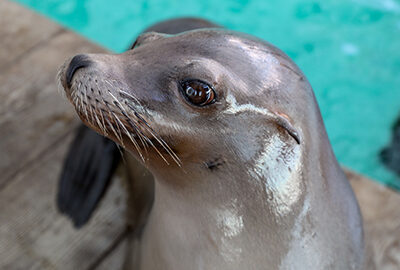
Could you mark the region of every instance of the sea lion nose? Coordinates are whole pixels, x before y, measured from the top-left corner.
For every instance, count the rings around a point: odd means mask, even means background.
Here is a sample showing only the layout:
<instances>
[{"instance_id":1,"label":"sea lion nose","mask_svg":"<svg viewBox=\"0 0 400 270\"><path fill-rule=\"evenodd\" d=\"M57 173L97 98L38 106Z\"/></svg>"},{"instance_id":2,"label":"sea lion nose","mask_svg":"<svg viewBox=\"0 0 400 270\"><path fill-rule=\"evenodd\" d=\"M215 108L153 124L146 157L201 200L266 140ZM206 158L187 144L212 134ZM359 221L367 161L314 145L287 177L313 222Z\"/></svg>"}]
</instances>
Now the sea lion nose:
<instances>
[{"instance_id":1,"label":"sea lion nose","mask_svg":"<svg viewBox=\"0 0 400 270\"><path fill-rule=\"evenodd\" d=\"M78 69L87 67L92 63L87 55L80 54L73 57L67 69L66 74L66 82L68 87L70 87L72 83L73 76Z\"/></svg>"}]
</instances>

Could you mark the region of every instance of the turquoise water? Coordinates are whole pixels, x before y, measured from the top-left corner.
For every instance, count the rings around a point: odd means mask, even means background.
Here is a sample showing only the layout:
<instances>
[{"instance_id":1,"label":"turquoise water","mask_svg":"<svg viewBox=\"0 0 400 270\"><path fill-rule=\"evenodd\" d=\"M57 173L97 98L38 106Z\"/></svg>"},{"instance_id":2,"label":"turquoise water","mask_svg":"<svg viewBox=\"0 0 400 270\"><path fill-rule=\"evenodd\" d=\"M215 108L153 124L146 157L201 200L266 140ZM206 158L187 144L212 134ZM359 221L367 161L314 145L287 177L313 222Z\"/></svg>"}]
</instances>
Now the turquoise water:
<instances>
[{"instance_id":1,"label":"turquoise water","mask_svg":"<svg viewBox=\"0 0 400 270\"><path fill-rule=\"evenodd\" d=\"M270 1L260 0L221 1L209 0L198 1L158 0L113 1L103 0L17 0L21 3L51 18L65 26L116 52L121 52L128 48L136 35L144 28L151 24L167 18L191 15L206 18L232 29L249 33L269 41L282 49L298 64L313 85L335 153L342 164L382 182L400 188L400 178L386 170L379 161L378 153L390 140L390 128L400 111L400 0L334 0L316 1L274 0Z\"/></svg>"}]
</instances>

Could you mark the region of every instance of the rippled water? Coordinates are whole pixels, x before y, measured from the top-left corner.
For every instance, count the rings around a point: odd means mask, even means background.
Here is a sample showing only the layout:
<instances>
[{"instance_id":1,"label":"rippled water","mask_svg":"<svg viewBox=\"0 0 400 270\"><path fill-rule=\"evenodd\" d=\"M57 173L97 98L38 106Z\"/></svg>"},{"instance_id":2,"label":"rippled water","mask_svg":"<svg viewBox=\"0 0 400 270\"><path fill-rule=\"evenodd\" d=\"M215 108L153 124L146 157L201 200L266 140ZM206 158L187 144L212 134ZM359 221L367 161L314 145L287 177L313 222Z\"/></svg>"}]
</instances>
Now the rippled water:
<instances>
[{"instance_id":1,"label":"rippled water","mask_svg":"<svg viewBox=\"0 0 400 270\"><path fill-rule=\"evenodd\" d=\"M378 153L390 141L390 128L400 111L400 0L327 0L323 1L269 0L216 1L212 0L195 1L161 0L126 0L120 1L98 0L17 0L28 6L112 50L118 52L125 50L140 31L150 24L171 17L194 15L212 20L231 29L249 33L269 41L282 49L299 65L310 81L316 93L332 144L340 162L353 169L380 181L400 188L400 178L386 170L379 160Z\"/></svg>"}]
</instances>

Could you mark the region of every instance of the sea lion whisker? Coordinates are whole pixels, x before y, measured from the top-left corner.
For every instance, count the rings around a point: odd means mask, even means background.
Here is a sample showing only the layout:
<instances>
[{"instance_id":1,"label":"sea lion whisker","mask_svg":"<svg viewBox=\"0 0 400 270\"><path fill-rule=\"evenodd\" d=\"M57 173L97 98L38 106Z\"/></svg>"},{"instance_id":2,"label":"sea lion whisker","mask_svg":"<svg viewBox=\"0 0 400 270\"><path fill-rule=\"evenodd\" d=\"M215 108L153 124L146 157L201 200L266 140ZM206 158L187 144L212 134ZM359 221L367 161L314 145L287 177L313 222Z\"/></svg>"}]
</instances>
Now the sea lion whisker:
<instances>
[{"instance_id":1,"label":"sea lion whisker","mask_svg":"<svg viewBox=\"0 0 400 270\"><path fill-rule=\"evenodd\" d=\"M104 117L103 112L100 108L99 112L101 117L102 124L104 128L104 131L105 135L108 135L108 132L106 127Z\"/></svg>"},{"instance_id":2,"label":"sea lion whisker","mask_svg":"<svg viewBox=\"0 0 400 270\"><path fill-rule=\"evenodd\" d=\"M119 118L113 113L115 112L111 111L111 115L112 115L114 120L115 120L114 122L117 129L117 131L121 140L123 147L124 145L122 139L122 135L121 130L119 126L119 124L117 120Z\"/></svg>"},{"instance_id":3,"label":"sea lion whisker","mask_svg":"<svg viewBox=\"0 0 400 270\"><path fill-rule=\"evenodd\" d=\"M125 126L119 118L119 117L112 113L117 121L119 125L132 142L139 154L143 161L144 161L144 159L142 153L139 148L139 146L136 141L131 135L129 131L127 130Z\"/></svg>"},{"instance_id":4,"label":"sea lion whisker","mask_svg":"<svg viewBox=\"0 0 400 270\"><path fill-rule=\"evenodd\" d=\"M125 126L117 116L113 113L114 117L118 123L121 128L122 128L125 133L129 138L131 140L135 147L138 152L138 153L143 161L145 162L144 158L136 141L131 135L129 131L127 130Z\"/></svg>"},{"instance_id":5,"label":"sea lion whisker","mask_svg":"<svg viewBox=\"0 0 400 270\"><path fill-rule=\"evenodd\" d=\"M106 79L104 80L110 87L111 85L111 89L115 89L121 91L123 91L120 87L120 82L114 79L110 81L111 80ZM139 100L138 100L134 97L128 93L124 91L127 95L128 95L132 98L134 99L139 103L140 103Z\"/></svg>"},{"instance_id":6,"label":"sea lion whisker","mask_svg":"<svg viewBox=\"0 0 400 270\"><path fill-rule=\"evenodd\" d=\"M158 136L152 128L148 127L147 129L153 137L167 152L172 158L176 164L180 167L182 166L181 160L179 158L175 153L163 139Z\"/></svg>"},{"instance_id":7,"label":"sea lion whisker","mask_svg":"<svg viewBox=\"0 0 400 270\"><path fill-rule=\"evenodd\" d=\"M86 106L90 113L90 123L94 125L96 124L94 122L93 111L90 105L89 104L87 92L87 86L85 85L83 85L84 90L84 94L86 103Z\"/></svg>"},{"instance_id":8,"label":"sea lion whisker","mask_svg":"<svg viewBox=\"0 0 400 270\"><path fill-rule=\"evenodd\" d=\"M64 91L64 87L62 86L61 79L63 73L64 67L65 69L65 64L61 66L58 71L56 76L57 86L57 90L62 97L65 98L66 98L66 92Z\"/></svg>"},{"instance_id":9,"label":"sea lion whisker","mask_svg":"<svg viewBox=\"0 0 400 270\"><path fill-rule=\"evenodd\" d=\"M71 97L70 98L76 108L78 108L78 111L80 111L79 106L79 95L74 91L75 92L71 93Z\"/></svg>"},{"instance_id":10,"label":"sea lion whisker","mask_svg":"<svg viewBox=\"0 0 400 270\"><path fill-rule=\"evenodd\" d=\"M124 127L125 132L126 134L132 142L134 145L141 158L144 163L145 161L145 160L141 150L140 149L140 148L137 142L132 136L130 132ZM146 153L147 155L147 150Z\"/></svg>"},{"instance_id":11,"label":"sea lion whisker","mask_svg":"<svg viewBox=\"0 0 400 270\"><path fill-rule=\"evenodd\" d=\"M148 129L154 138L158 139L163 143L159 143L161 144L167 148L166 150L174 155L176 159L180 161L179 157L175 154L175 153L163 139L159 136L155 130L151 128L149 124L143 119L144 123L147 125Z\"/></svg>"},{"instance_id":12,"label":"sea lion whisker","mask_svg":"<svg viewBox=\"0 0 400 270\"><path fill-rule=\"evenodd\" d=\"M140 129L129 117L125 116L126 118L126 120L132 129L134 130L138 137L141 142L142 145L145 150L145 151L147 155L147 148L148 146L145 140L142 139L145 137L146 137L142 132Z\"/></svg>"},{"instance_id":13,"label":"sea lion whisker","mask_svg":"<svg viewBox=\"0 0 400 270\"><path fill-rule=\"evenodd\" d=\"M167 165L171 165L170 164L158 149L148 137L145 137L145 138L149 143L150 145L158 154L164 161Z\"/></svg>"},{"instance_id":14,"label":"sea lion whisker","mask_svg":"<svg viewBox=\"0 0 400 270\"><path fill-rule=\"evenodd\" d=\"M134 145L141 158L144 163L145 161L145 160L137 142L132 136L131 134L121 122L121 124L123 129L125 133Z\"/></svg>"},{"instance_id":15,"label":"sea lion whisker","mask_svg":"<svg viewBox=\"0 0 400 270\"><path fill-rule=\"evenodd\" d=\"M119 89L120 95L124 98L130 100L128 101L133 101L140 105L141 105L140 101L136 98L130 94L125 91L121 89Z\"/></svg>"},{"instance_id":16,"label":"sea lion whisker","mask_svg":"<svg viewBox=\"0 0 400 270\"><path fill-rule=\"evenodd\" d=\"M71 99L74 104L76 104L78 97L76 93L74 91L71 95Z\"/></svg>"},{"instance_id":17,"label":"sea lion whisker","mask_svg":"<svg viewBox=\"0 0 400 270\"><path fill-rule=\"evenodd\" d=\"M125 156L124 155L124 151L122 151L121 146L118 144L116 144L117 147L122 159L124 165L125 164L126 164Z\"/></svg>"},{"instance_id":18,"label":"sea lion whisker","mask_svg":"<svg viewBox=\"0 0 400 270\"><path fill-rule=\"evenodd\" d=\"M82 110L82 109L80 101L80 95L77 95L75 99L75 104L79 111L80 113Z\"/></svg>"},{"instance_id":19,"label":"sea lion whisker","mask_svg":"<svg viewBox=\"0 0 400 270\"><path fill-rule=\"evenodd\" d=\"M124 115L127 115L127 113L125 109L118 99L111 93L112 92L108 90L108 94L109 93L116 103L114 103L123 113L124 111Z\"/></svg>"},{"instance_id":20,"label":"sea lion whisker","mask_svg":"<svg viewBox=\"0 0 400 270\"><path fill-rule=\"evenodd\" d=\"M118 136L118 134L114 127L110 121L110 120L114 118L112 115L111 116L113 110L112 110L108 104L104 99L102 96L102 100L105 105L108 109L108 119L106 116L105 119L109 126L115 135L121 145L124 146L122 139L120 132Z\"/></svg>"},{"instance_id":21,"label":"sea lion whisker","mask_svg":"<svg viewBox=\"0 0 400 270\"><path fill-rule=\"evenodd\" d=\"M81 94L79 96L80 110L80 112L83 114L86 109L83 102L83 98Z\"/></svg>"},{"instance_id":22,"label":"sea lion whisker","mask_svg":"<svg viewBox=\"0 0 400 270\"><path fill-rule=\"evenodd\" d=\"M168 165L170 164L158 149L153 143L147 136L143 136L144 138L150 145L166 163ZM147 122L137 113L134 107L129 104L127 104L129 108L133 111L134 111L135 116L144 123L147 127L147 129L151 129ZM124 113L121 108L120 108L122 113L129 119L128 123L132 124L130 119L126 112ZM153 132L150 132L154 138L158 141L159 141L158 138L155 137ZM133 127L131 127L135 129L135 131L139 131L141 129ZM119 107L121 106L116 105L121 103L117 101L118 102L115 106ZM138 132L139 138L141 132ZM162 143L159 142L161 146L162 145L165 148ZM113 95L109 92L114 98L115 99L116 99ZM167 151L170 156L171 154ZM175 158L174 161L176 162Z\"/></svg>"},{"instance_id":23,"label":"sea lion whisker","mask_svg":"<svg viewBox=\"0 0 400 270\"><path fill-rule=\"evenodd\" d=\"M159 143L167 152L173 159L177 165L181 167L182 164L180 159L176 154L169 146L165 141L160 138L159 137L158 135L144 119L134 110L135 109L128 104L127 104L129 108L131 108L134 112L135 116L144 124L146 129Z\"/></svg>"},{"instance_id":24,"label":"sea lion whisker","mask_svg":"<svg viewBox=\"0 0 400 270\"><path fill-rule=\"evenodd\" d=\"M94 115L97 123L100 128L105 135L106 133L105 128L100 121L97 115L96 110L94 114Z\"/></svg>"},{"instance_id":25,"label":"sea lion whisker","mask_svg":"<svg viewBox=\"0 0 400 270\"><path fill-rule=\"evenodd\" d=\"M130 119L126 110L118 99L108 90L108 92L114 100L115 101L115 105L127 119L130 125L138 135L139 138L144 148L145 149L146 149L146 145L142 138L141 134L140 129L138 129L136 125L133 124ZM120 123L125 130L127 130L126 129L122 122L120 120ZM110 84L107 80L106 82L109 84ZM119 122L119 119L118 120ZM136 148L136 145L135 146ZM147 150L146 151L147 153Z\"/></svg>"},{"instance_id":26,"label":"sea lion whisker","mask_svg":"<svg viewBox=\"0 0 400 270\"><path fill-rule=\"evenodd\" d=\"M110 93L110 95L114 98L116 102L115 104L120 110L120 111L125 117L130 126L138 135L138 136L142 143L143 147L145 147L144 141L142 139L140 135L142 135L140 130L137 125L135 125L133 121L130 118L126 110L123 108L121 103Z\"/></svg>"},{"instance_id":27,"label":"sea lion whisker","mask_svg":"<svg viewBox=\"0 0 400 270\"><path fill-rule=\"evenodd\" d=\"M79 83L77 87L74 92L79 92L83 111L82 113L85 115L87 120L89 121L89 117L87 109L87 103L88 105L87 99L85 102L84 100L84 96L85 96L80 86L81 86L81 83Z\"/></svg>"},{"instance_id":28,"label":"sea lion whisker","mask_svg":"<svg viewBox=\"0 0 400 270\"><path fill-rule=\"evenodd\" d=\"M88 105L90 111L91 119L91 123L94 125L96 125L95 119L95 115L93 106L91 105L92 104Z\"/></svg>"},{"instance_id":29,"label":"sea lion whisker","mask_svg":"<svg viewBox=\"0 0 400 270\"><path fill-rule=\"evenodd\" d=\"M108 118L105 118L105 119L108 124L108 125L113 132L117 139L120 144L123 145L122 138L123 137L119 137L119 136L112 124Z\"/></svg>"}]
</instances>

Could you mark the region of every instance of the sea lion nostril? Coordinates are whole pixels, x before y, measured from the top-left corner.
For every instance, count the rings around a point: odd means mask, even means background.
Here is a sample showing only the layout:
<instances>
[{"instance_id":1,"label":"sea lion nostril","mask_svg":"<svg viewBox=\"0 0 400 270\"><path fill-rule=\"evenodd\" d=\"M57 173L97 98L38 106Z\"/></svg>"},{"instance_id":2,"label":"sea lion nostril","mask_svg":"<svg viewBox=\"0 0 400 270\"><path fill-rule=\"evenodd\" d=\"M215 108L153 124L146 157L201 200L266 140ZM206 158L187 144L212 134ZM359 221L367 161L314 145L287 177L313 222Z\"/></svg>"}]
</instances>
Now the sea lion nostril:
<instances>
[{"instance_id":1,"label":"sea lion nostril","mask_svg":"<svg viewBox=\"0 0 400 270\"><path fill-rule=\"evenodd\" d=\"M78 69L86 67L90 65L91 63L90 58L89 60L88 56L81 54L74 56L71 61L66 72L66 82L68 87L70 87L72 82L72 79L74 74Z\"/></svg>"}]
</instances>

